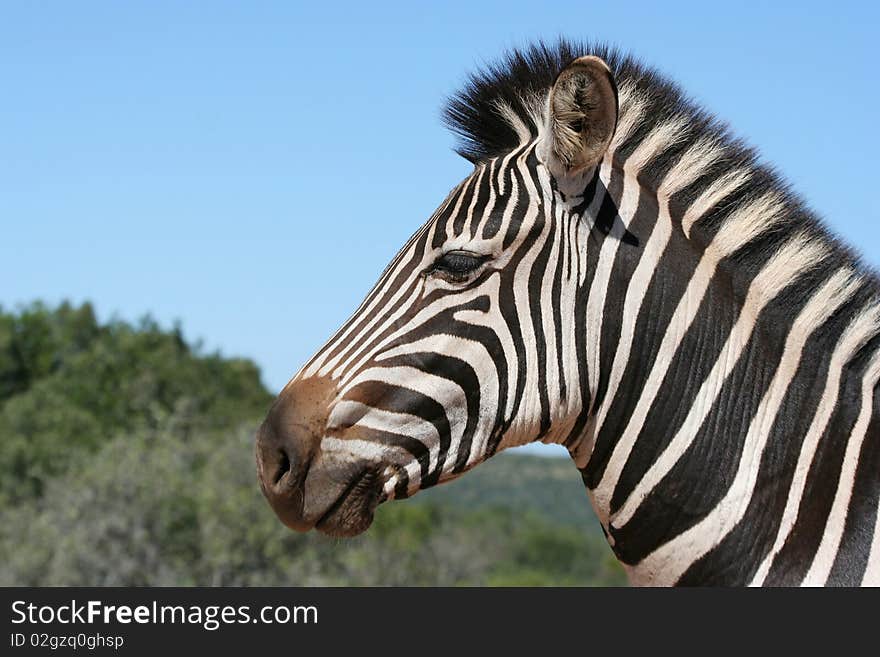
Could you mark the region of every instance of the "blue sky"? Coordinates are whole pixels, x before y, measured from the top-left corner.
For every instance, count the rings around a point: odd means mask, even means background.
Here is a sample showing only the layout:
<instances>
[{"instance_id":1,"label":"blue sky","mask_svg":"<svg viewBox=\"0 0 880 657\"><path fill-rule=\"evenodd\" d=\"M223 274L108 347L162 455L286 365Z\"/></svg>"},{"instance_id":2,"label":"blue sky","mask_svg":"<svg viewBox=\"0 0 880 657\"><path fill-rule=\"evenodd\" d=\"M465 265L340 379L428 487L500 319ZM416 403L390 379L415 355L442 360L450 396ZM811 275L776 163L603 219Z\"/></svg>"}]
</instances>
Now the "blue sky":
<instances>
[{"instance_id":1,"label":"blue sky","mask_svg":"<svg viewBox=\"0 0 880 657\"><path fill-rule=\"evenodd\" d=\"M202 338L207 348L256 359L269 386L278 389L354 309L394 253L471 167L450 150L454 141L438 120L441 103L474 67L521 43L562 35L600 39L630 50L673 78L762 152L842 237L857 246L870 264L880 265L880 214L876 192L878 66L877 3L535 2L360 3L325 2L95 3L1 3L0 10L0 302L5 309L35 299L93 301L102 317L136 318L148 312L167 325L179 318L189 338Z\"/></svg>"}]
</instances>

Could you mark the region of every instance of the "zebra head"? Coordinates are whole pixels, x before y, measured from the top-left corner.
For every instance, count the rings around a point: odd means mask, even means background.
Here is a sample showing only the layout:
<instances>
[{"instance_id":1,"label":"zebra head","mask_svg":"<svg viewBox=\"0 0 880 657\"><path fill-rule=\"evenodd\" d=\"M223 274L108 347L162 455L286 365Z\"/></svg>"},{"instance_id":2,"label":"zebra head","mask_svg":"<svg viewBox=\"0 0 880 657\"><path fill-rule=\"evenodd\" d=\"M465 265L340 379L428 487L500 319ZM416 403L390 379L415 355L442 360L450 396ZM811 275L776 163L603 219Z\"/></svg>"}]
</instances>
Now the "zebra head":
<instances>
[{"instance_id":1,"label":"zebra head","mask_svg":"<svg viewBox=\"0 0 880 657\"><path fill-rule=\"evenodd\" d=\"M587 300L581 284L586 264L583 252L594 225L617 215L599 172L615 133L618 114L617 90L609 67L599 57L573 57L562 67L548 56L543 66L556 66L551 85L506 100L502 93L490 101L507 132L470 143L463 125L477 120L466 92L447 107L447 117L465 138L461 153L476 166L395 257L354 315L281 391L259 431L255 450L262 490L282 522L297 530L317 529L332 535L354 535L367 529L378 504L454 478L503 449L535 441L573 445L585 426L591 400L586 354L589 332L583 324Z\"/></svg>"}]
</instances>

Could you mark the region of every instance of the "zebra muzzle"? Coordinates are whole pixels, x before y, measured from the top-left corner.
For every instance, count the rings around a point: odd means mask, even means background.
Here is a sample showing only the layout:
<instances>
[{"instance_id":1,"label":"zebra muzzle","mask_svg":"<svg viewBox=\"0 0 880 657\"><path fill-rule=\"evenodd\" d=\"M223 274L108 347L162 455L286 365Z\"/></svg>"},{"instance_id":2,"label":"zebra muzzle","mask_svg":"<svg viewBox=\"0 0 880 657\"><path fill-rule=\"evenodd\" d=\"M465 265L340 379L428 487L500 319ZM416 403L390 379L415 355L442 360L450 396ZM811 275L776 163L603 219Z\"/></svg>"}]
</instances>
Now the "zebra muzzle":
<instances>
[{"instance_id":1,"label":"zebra muzzle","mask_svg":"<svg viewBox=\"0 0 880 657\"><path fill-rule=\"evenodd\" d=\"M299 531L315 529L334 536L351 536L366 530L371 523L375 509L384 498L382 480L378 473L376 464L340 459L321 451L321 439L325 432L329 390L318 381L296 381L281 393L257 433L255 448L258 475L263 494L281 521L290 528Z\"/></svg>"}]
</instances>

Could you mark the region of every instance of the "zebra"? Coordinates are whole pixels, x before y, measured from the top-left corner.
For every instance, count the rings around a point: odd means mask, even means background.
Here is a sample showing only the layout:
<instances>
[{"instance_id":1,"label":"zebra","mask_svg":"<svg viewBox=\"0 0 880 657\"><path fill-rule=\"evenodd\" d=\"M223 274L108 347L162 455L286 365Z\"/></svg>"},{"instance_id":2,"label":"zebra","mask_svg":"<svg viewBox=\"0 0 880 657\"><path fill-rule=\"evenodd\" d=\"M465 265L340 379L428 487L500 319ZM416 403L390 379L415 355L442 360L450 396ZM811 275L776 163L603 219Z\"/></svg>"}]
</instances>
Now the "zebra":
<instances>
[{"instance_id":1,"label":"zebra","mask_svg":"<svg viewBox=\"0 0 880 657\"><path fill-rule=\"evenodd\" d=\"M293 529L348 537L367 530L379 504L452 480L504 449L537 441L565 446L578 469L612 550L635 585L877 585L880 581L880 441L877 382L880 377L880 298L877 278L850 249L835 239L785 182L719 120L687 98L677 86L634 57L611 47L563 40L516 49L469 77L463 89L447 101L443 119L460 140L457 151L475 167L396 255L355 313L281 390L256 435L256 461L262 491L281 521Z\"/></svg>"}]
</instances>

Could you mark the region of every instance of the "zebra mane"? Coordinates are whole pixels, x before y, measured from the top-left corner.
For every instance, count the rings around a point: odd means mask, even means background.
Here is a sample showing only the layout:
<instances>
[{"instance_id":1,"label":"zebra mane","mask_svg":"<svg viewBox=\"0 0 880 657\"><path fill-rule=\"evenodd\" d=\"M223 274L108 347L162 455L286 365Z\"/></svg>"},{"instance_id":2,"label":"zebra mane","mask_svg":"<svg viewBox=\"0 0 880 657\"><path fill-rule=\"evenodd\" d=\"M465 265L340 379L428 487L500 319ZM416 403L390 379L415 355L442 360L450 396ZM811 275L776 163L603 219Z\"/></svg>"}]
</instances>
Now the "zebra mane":
<instances>
[{"instance_id":1,"label":"zebra mane","mask_svg":"<svg viewBox=\"0 0 880 657\"><path fill-rule=\"evenodd\" d=\"M670 210L682 217L695 202L704 213L692 231L703 245L708 244L724 222L735 217L741 224L740 246L725 254L735 279L746 282L754 278L771 255L779 252L794 235L821 252L818 262L806 248L791 266L802 271L802 285L792 286L779 296L790 298L790 312L796 312L806 290L842 270L858 283L859 292L851 298L853 313L877 303L880 293L877 275L848 247L835 238L772 168L761 162L753 149L731 134L727 126L692 100L678 86L632 56L603 44L561 40L551 45L542 42L506 53L500 60L470 75L462 89L448 99L443 110L443 121L460 140L455 151L473 163L503 154L541 135L547 95L559 72L579 55L597 55L606 61L616 79L620 98L620 118L610 150L615 163L635 171L642 182L668 198ZM689 226L683 227L690 238Z\"/></svg>"}]
</instances>

